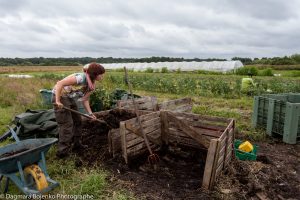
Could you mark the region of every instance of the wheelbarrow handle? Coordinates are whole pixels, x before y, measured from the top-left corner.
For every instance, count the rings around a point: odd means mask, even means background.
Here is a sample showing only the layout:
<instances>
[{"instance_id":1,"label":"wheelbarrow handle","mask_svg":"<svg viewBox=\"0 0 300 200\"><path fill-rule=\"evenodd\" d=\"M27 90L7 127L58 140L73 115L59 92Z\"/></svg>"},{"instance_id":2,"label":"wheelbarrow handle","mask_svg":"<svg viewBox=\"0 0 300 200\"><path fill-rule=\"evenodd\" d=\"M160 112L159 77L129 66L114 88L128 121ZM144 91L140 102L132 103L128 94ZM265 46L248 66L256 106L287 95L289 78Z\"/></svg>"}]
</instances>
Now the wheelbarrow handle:
<instances>
[{"instance_id":1,"label":"wheelbarrow handle","mask_svg":"<svg viewBox=\"0 0 300 200\"><path fill-rule=\"evenodd\" d=\"M10 130L6 131L1 137L0 135L0 142L4 141L5 139L11 136L11 131Z\"/></svg>"},{"instance_id":2,"label":"wheelbarrow handle","mask_svg":"<svg viewBox=\"0 0 300 200\"><path fill-rule=\"evenodd\" d=\"M16 143L19 143L20 141L20 140L17 135L15 131L9 126L7 124L8 129L9 127L10 132L15 140L16 140Z\"/></svg>"}]
</instances>

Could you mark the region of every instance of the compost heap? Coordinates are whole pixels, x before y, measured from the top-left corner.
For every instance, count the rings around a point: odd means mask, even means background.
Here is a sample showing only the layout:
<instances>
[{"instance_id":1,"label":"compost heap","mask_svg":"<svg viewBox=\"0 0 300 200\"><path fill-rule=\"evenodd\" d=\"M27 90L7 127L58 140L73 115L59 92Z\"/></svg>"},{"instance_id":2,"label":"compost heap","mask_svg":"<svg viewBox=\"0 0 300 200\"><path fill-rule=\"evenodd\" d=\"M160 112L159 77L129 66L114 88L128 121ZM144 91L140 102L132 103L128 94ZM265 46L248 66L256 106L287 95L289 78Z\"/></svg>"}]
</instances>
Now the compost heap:
<instances>
[{"instance_id":1,"label":"compost heap","mask_svg":"<svg viewBox=\"0 0 300 200\"><path fill-rule=\"evenodd\" d=\"M135 160L128 166L125 164L124 159L120 156L113 158L108 151L108 143L107 136L109 129L107 125L93 121L86 120L84 123L83 143L89 145L88 149L78 154L79 158L76 162L77 167L83 166L102 166L111 172L107 179L114 187L121 190L125 189L132 192L137 199L159 199L163 200L168 199L247 199L251 198L258 199L286 199L290 198L294 199L298 199L300 195L300 145L287 145L280 142L275 143L271 141L259 143L259 152L257 161L243 161L233 160L229 168L222 173L217 179L215 186L212 191L206 191L201 188L207 151L205 150L193 149L174 145L168 147L167 151L158 151L160 161L156 169L147 163L148 152ZM115 109L106 114L96 114L97 118L105 120L111 126L115 128L119 128L119 122L130 119L135 117L135 114L123 110Z\"/></svg>"},{"instance_id":2,"label":"compost heap","mask_svg":"<svg viewBox=\"0 0 300 200\"><path fill-rule=\"evenodd\" d=\"M96 121L84 120L83 125L83 144L86 144L90 147L86 150L78 153L79 156L75 163L77 167L84 166L102 166L111 172L111 176L109 179L115 186L121 189L126 188L134 193L138 198L151 196L157 200L159 195L163 199L186 198L184 197L197 198L207 197L207 194L203 192L197 192L201 187L207 151L205 150L193 149L185 147L174 146L170 146L166 149L155 152L161 157L156 169L147 162L148 152L132 161L129 166L125 164L124 160L120 155L113 158L108 151L108 141L107 136L109 129L107 125ZM119 122L127 120L137 116L133 113L120 109L115 109L106 114L102 112L96 113L96 117L105 121L114 128L119 128Z\"/></svg>"}]
</instances>

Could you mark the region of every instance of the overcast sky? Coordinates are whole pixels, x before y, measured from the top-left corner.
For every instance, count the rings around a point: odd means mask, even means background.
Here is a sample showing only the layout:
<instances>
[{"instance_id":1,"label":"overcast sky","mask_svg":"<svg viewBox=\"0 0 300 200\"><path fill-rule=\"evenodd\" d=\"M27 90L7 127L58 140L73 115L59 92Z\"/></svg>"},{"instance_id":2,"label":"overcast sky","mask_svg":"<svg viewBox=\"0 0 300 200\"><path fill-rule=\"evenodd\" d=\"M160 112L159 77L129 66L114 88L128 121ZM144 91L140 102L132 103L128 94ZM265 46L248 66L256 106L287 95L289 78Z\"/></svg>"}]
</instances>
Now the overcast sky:
<instances>
[{"instance_id":1,"label":"overcast sky","mask_svg":"<svg viewBox=\"0 0 300 200\"><path fill-rule=\"evenodd\" d=\"M244 57L269 57L291 55L300 52L300 0L209 0L205 1L195 0L66 0L0 0L0 57L82 57L86 56L93 57L137 57L164 56L194 58L225 58L229 59L235 56Z\"/></svg>"}]
</instances>

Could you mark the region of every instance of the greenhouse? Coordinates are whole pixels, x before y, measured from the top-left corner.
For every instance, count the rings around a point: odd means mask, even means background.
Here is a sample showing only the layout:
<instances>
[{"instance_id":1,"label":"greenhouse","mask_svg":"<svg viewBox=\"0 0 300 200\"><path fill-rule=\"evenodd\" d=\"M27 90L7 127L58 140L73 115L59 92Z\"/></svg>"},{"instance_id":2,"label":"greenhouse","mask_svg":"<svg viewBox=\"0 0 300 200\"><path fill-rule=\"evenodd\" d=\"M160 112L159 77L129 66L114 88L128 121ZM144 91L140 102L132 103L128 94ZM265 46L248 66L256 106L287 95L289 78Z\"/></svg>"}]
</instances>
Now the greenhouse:
<instances>
[{"instance_id":1,"label":"greenhouse","mask_svg":"<svg viewBox=\"0 0 300 200\"><path fill-rule=\"evenodd\" d=\"M171 71L175 71L179 69L182 71L186 71L205 70L209 71L226 72L231 71L244 66L243 65L240 61L213 61L209 62L205 61L199 62L192 61L194 62L162 62L140 63L119 63L103 64L103 65L106 69L110 69L113 70L122 68L125 66L129 69L136 71L144 71L148 69L159 70L163 68L166 68Z\"/></svg>"}]
</instances>

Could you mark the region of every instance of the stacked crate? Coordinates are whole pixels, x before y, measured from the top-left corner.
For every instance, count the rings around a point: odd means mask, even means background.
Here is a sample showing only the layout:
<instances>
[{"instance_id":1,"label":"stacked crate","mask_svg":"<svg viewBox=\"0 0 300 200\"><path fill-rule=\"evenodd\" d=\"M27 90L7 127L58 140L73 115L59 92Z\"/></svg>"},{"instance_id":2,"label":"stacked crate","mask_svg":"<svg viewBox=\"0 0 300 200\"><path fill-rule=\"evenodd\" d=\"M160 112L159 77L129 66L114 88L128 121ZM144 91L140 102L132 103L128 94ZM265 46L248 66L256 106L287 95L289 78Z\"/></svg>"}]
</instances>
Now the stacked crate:
<instances>
[{"instance_id":1,"label":"stacked crate","mask_svg":"<svg viewBox=\"0 0 300 200\"><path fill-rule=\"evenodd\" d=\"M283 136L283 142L290 144L296 144L298 139L300 139L300 93L288 93L284 94L272 94L254 97L254 103L252 119L252 123L253 127L265 129L268 135L272 136L276 134Z\"/></svg>"}]
</instances>

